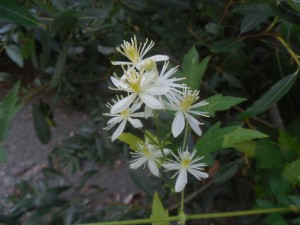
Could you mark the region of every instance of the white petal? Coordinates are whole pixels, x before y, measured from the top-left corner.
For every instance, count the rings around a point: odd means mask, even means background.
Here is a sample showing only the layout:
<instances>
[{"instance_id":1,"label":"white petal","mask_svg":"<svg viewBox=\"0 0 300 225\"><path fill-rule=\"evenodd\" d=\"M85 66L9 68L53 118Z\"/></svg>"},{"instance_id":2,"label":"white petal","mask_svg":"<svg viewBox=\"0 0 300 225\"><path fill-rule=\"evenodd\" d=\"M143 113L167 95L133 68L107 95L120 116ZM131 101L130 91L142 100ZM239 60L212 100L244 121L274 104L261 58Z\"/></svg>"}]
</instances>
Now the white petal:
<instances>
[{"instance_id":1,"label":"white petal","mask_svg":"<svg viewBox=\"0 0 300 225\"><path fill-rule=\"evenodd\" d=\"M115 77L112 76L111 79L112 82L115 87L119 88L128 89L128 87L120 80Z\"/></svg>"},{"instance_id":2,"label":"white petal","mask_svg":"<svg viewBox=\"0 0 300 225\"><path fill-rule=\"evenodd\" d=\"M169 57L166 55L156 55L148 58L151 59L155 61L165 61L169 60Z\"/></svg>"},{"instance_id":3,"label":"white petal","mask_svg":"<svg viewBox=\"0 0 300 225\"><path fill-rule=\"evenodd\" d=\"M199 126L199 123L195 118L188 114L186 114L186 117L188 122L190 126L195 132L197 135L201 136L202 134L202 132Z\"/></svg>"},{"instance_id":4,"label":"white petal","mask_svg":"<svg viewBox=\"0 0 300 225\"><path fill-rule=\"evenodd\" d=\"M202 178L204 179L209 177L209 175L207 173L199 171L195 169L190 169L192 168L188 169L188 173L189 172L198 179Z\"/></svg>"},{"instance_id":5,"label":"white petal","mask_svg":"<svg viewBox=\"0 0 300 225\"><path fill-rule=\"evenodd\" d=\"M177 192L181 192L183 190L187 183L187 171L185 169L181 169L177 178L175 186L175 191Z\"/></svg>"},{"instance_id":6,"label":"white petal","mask_svg":"<svg viewBox=\"0 0 300 225\"><path fill-rule=\"evenodd\" d=\"M177 112L175 115L175 117L172 124L172 133L174 137L176 137L183 131L185 124L185 120L182 112Z\"/></svg>"},{"instance_id":7,"label":"white petal","mask_svg":"<svg viewBox=\"0 0 300 225\"><path fill-rule=\"evenodd\" d=\"M163 109L164 107L164 106L159 100L152 96L144 93L140 94L139 96L144 103L149 107L153 109Z\"/></svg>"},{"instance_id":8,"label":"white petal","mask_svg":"<svg viewBox=\"0 0 300 225\"><path fill-rule=\"evenodd\" d=\"M119 126L115 131L112 136L112 141L113 141L123 133L121 132L123 132L127 121L125 120L123 120L121 124Z\"/></svg>"},{"instance_id":9,"label":"white petal","mask_svg":"<svg viewBox=\"0 0 300 225\"><path fill-rule=\"evenodd\" d=\"M110 111L110 113L117 113L122 111L129 107L129 106L133 101L136 97L136 94L132 94L120 100L113 105Z\"/></svg>"},{"instance_id":10,"label":"white petal","mask_svg":"<svg viewBox=\"0 0 300 225\"><path fill-rule=\"evenodd\" d=\"M139 119L136 119L128 118L128 120L132 125L132 126L136 128L140 128L144 126L143 125Z\"/></svg>"},{"instance_id":11,"label":"white petal","mask_svg":"<svg viewBox=\"0 0 300 225\"><path fill-rule=\"evenodd\" d=\"M134 63L122 61L111 61L112 65L131 65Z\"/></svg>"},{"instance_id":12,"label":"white petal","mask_svg":"<svg viewBox=\"0 0 300 225\"><path fill-rule=\"evenodd\" d=\"M130 163L130 168L132 169L136 169L143 165L146 161L146 158L145 157L141 157L141 158L136 159L131 162L133 163Z\"/></svg>"},{"instance_id":13,"label":"white petal","mask_svg":"<svg viewBox=\"0 0 300 225\"><path fill-rule=\"evenodd\" d=\"M159 170L154 160L150 159L148 161L148 167L151 173L156 176L159 176Z\"/></svg>"}]
</instances>

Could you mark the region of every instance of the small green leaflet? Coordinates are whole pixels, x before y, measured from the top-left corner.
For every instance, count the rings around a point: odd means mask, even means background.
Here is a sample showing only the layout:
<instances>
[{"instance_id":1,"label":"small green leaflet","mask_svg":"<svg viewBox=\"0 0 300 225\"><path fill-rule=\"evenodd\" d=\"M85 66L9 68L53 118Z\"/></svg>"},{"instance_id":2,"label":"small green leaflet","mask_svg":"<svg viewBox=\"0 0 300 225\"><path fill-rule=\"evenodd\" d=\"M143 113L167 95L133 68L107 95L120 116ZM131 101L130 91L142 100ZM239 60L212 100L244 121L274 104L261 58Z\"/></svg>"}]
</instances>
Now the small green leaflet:
<instances>
[{"instance_id":1,"label":"small green leaflet","mask_svg":"<svg viewBox=\"0 0 300 225\"><path fill-rule=\"evenodd\" d=\"M143 142L143 140L136 136L130 133L123 133L117 138L121 141L123 141L123 142L128 144L130 149L135 150L133 151L138 151L137 143L142 142Z\"/></svg>"},{"instance_id":2,"label":"small green leaflet","mask_svg":"<svg viewBox=\"0 0 300 225\"><path fill-rule=\"evenodd\" d=\"M167 218L169 217L168 210L165 210L159 197L157 193L158 192L155 192L153 197L152 212L151 217L149 218L154 219ZM161 221L163 222L152 222L152 225L170 225L170 222L166 221Z\"/></svg>"},{"instance_id":3,"label":"small green leaflet","mask_svg":"<svg viewBox=\"0 0 300 225\"><path fill-rule=\"evenodd\" d=\"M199 55L195 47L192 47L189 51L184 57L182 65L183 69L182 73L179 73L181 77L182 77L186 78L185 82L187 86L191 88L191 90L197 90L199 87L203 76L205 71L206 71L207 66L210 59L210 55L205 58L199 63Z\"/></svg>"},{"instance_id":4,"label":"small green leaflet","mask_svg":"<svg viewBox=\"0 0 300 225\"><path fill-rule=\"evenodd\" d=\"M244 128L238 127L237 129L230 133L225 135L222 143L222 147L225 148L233 147L237 144L245 141L252 140L258 138L264 138L268 137L268 136L258 131Z\"/></svg>"},{"instance_id":5,"label":"small green leaflet","mask_svg":"<svg viewBox=\"0 0 300 225\"><path fill-rule=\"evenodd\" d=\"M284 168L282 173L283 177L284 177L288 180L294 184L298 183L299 185L300 181L300 159L298 159L292 162L293 163L286 164Z\"/></svg>"},{"instance_id":6,"label":"small green leaflet","mask_svg":"<svg viewBox=\"0 0 300 225\"><path fill-rule=\"evenodd\" d=\"M245 98L241 98L228 96L224 96L221 94L217 94L219 95L215 95L208 98L205 100L210 104L206 105L200 107L202 108L199 107L200 110L204 112L208 112L210 116L215 116L215 112L218 111L226 110L233 106L238 104L246 100Z\"/></svg>"}]
</instances>

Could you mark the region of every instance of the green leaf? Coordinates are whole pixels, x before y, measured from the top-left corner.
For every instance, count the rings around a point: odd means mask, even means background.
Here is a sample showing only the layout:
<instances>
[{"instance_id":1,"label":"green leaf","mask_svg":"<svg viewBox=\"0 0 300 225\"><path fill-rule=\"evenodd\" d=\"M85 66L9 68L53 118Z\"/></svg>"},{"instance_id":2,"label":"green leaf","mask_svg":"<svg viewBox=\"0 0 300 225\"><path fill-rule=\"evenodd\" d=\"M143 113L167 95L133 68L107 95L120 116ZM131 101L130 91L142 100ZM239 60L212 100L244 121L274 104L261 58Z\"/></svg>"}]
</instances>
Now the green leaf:
<instances>
[{"instance_id":1,"label":"green leaf","mask_svg":"<svg viewBox=\"0 0 300 225\"><path fill-rule=\"evenodd\" d=\"M168 210L165 210L161 201L157 193L158 192L155 192L153 198L152 210L151 219L158 219L170 217L169 216ZM170 225L170 222L166 221L162 222L152 222L152 225Z\"/></svg>"},{"instance_id":2,"label":"green leaf","mask_svg":"<svg viewBox=\"0 0 300 225\"><path fill-rule=\"evenodd\" d=\"M9 92L4 97L2 102L0 102L0 141L2 141L6 138L9 128L12 119L15 114L20 110L21 106L17 105L18 98L18 94L20 83L21 82L17 82Z\"/></svg>"},{"instance_id":3,"label":"green leaf","mask_svg":"<svg viewBox=\"0 0 300 225\"><path fill-rule=\"evenodd\" d=\"M99 172L98 170L91 170L86 172L80 177L79 184L78 186L80 187L84 186L87 181Z\"/></svg>"},{"instance_id":4,"label":"green leaf","mask_svg":"<svg viewBox=\"0 0 300 225\"><path fill-rule=\"evenodd\" d=\"M288 180L294 184L299 183L300 181L300 159L298 159L292 162L293 163L286 164L284 168L282 173L283 177L284 177Z\"/></svg>"},{"instance_id":5,"label":"green leaf","mask_svg":"<svg viewBox=\"0 0 300 225\"><path fill-rule=\"evenodd\" d=\"M182 68L183 66L183 77L187 78L186 79L185 82L189 88L190 87L193 91L198 89L204 73L207 67L208 63L210 59L210 56L209 56L205 58L199 63L199 55L195 47L192 47L186 55L184 56L183 63Z\"/></svg>"},{"instance_id":6,"label":"green leaf","mask_svg":"<svg viewBox=\"0 0 300 225\"><path fill-rule=\"evenodd\" d=\"M221 123L217 121L217 123L213 125L210 129L208 129L196 144L195 147L197 150L197 156L205 156L203 160L205 162L209 165L213 164L213 160L211 156L210 155L212 152L217 150L222 149L222 143L225 135L232 132L238 128L238 126L232 126L228 127L220 128Z\"/></svg>"},{"instance_id":7,"label":"green leaf","mask_svg":"<svg viewBox=\"0 0 300 225\"><path fill-rule=\"evenodd\" d=\"M271 107L271 106L277 102L288 92L295 82L297 78L297 74L292 74L288 76L287 76L280 80L274 85L261 97L250 107L244 112L239 115L240 118L246 118L248 117L257 115L265 111Z\"/></svg>"},{"instance_id":8,"label":"green leaf","mask_svg":"<svg viewBox=\"0 0 300 225\"><path fill-rule=\"evenodd\" d=\"M52 136L51 131L42 110L41 109L37 104L33 104L33 108L32 109L34 126L38 137L40 141L44 144L46 144L51 140Z\"/></svg>"},{"instance_id":9,"label":"green leaf","mask_svg":"<svg viewBox=\"0 0 300 225\"><path fill-rule=\"evenodd\" d=\"M63 69L64 69L67 58L69 45L69 42L65 42L67 43L64 43L61 51L58 58L55 66L54 71L52 78L50 82L50 89L52 89L56 87L58 85L61 78L62 72L63 74Z\"/></svg>"},{"instance_id":10,"label":"green leaf","mask_svg":"<svg viewBox=\"0 0 300 225\"><path fill-rule=\"evenodd\" d=\"M221 52L228 52L244 47L244 43L239 40L238 40L234 38L225 38L227 39L223 39L214 43L211 48L211 51L214 52L220 53Z\"/></svg>"},{"instance_id":11,"label":"green leaf","mask_svg":"<svg viewBox=\"0 0 300 225\"><path fill-rule=\"evenodd\" d=\"M269 141L265 139L262 139L258 141L258 142L255 154L256 160L257 158L257 168L260 169L281 169L284 165L284 161L281 153L279 149L274 144Z\"/></svg>"},{"instance_id":12,"label":"green leaf","mask_svg":"<svg viewBox=\"0 0 300 225\"><path fill-rule=\"evenodd\" d=\"M30 14L28 10L19 3L15 3L14 1L10 0L1 0L0 3L0 17L5 18L14 22L21 25L28 25L37 26L37 25L41 26L45 28L45 25L44 25L37 20Z\"/></svg>"},{"instance_id":13,"label":"green leaf","mask_svg":"<svg viewBox=\"0 0 300 225\"><path fill-rule=\"evenodd\" d=\"M244 141L239 143L238 143L234 145L234 148L239 151L243 153L248 157L252 157L251 158L255 156L255 152L257 143L256 141Z\"/></svg>"},{"instance_id":14,"label":"green leaf","mask_svg":"<svg viewBox=\"0 0 300 225\"><path fill-rule=\"evenodd\" d=\"M0 142L0 162L1 162L5 161L6 157L5 149L4 148L3 143Z\"/></svg>"},{"instance_id":15,"label":"green leaf","mask_svg":"<svg viewBox=\"0 0 300 225\"><path fill-rule=\"evenodd\" d=\"M246 100L247 99L241 98L228 96L224 96L221 94L217 94L219 95L215 95L208 98L205 100L210 104L202 106L201 107L201 111L206 112L208 112L210 116L215 116L215 112L218 111L226 110L233 106L238 104Z\"/></svg>"},{"instance_id":16,"label":"green leaf","mask_svg":"<svg viewBox=\"0 0 300 225\"><path fill-rule=\"evenodd\" d=\"M230 179L239 171L240 167L240 163L237 161L233 161L235 162L231 162L226 165L223 166L215 173L214 178L215 183L222 183Z\"/></svg>"},{"instance_id":17,"label":"green leaf","mask_svg":"<svg viewBox=\"0 0 300 225\"><path fill-rule=\"evenodd\" d=\"M21 67L23 67L24 64L22 55L20 49L15 45L8 45L5 49L6 53L13 62L14 62Z\"/></svg>"},{"instance_id":18,"label":"green leaf","mask_svg":"<svg viewBox=\"0 0 300 225\"><path fill-rule=\"evenodd\" d=\"M143 142L141 143L145 142L144 141L138 137L130 133L123 133L117 138L121 141L123 141L123 142L128 144L130 149L135 150L133 151L137 151L139 150L137 146L137 143Z\"/></svg>"},{"instance_id":19,"label":"green leaf","mask_svg":"<svg viewBox=\"0 0 300 225\"><path fill-rule=\"evenodd\" d=\"M71 9L64 11L55 17L53 20L51 28L53 32L58 33L63 35L68 32L75 27L76 24L79 19L80 14L76 11Z\"/></svg>"},{"instance_id":20,"label":"green leaf","mask_svg":"<svg viewBox=\"0 0 300 225\"><path fill-rule=\"evenodd\" d=\"M225 148L233 147L237 144L241 142L252 140L258 138L265 138L268 136L258 131L244 128L238 127L237 129L230 133L225 135L222 143L222 147Z\"/></svg>"}]
</instances>

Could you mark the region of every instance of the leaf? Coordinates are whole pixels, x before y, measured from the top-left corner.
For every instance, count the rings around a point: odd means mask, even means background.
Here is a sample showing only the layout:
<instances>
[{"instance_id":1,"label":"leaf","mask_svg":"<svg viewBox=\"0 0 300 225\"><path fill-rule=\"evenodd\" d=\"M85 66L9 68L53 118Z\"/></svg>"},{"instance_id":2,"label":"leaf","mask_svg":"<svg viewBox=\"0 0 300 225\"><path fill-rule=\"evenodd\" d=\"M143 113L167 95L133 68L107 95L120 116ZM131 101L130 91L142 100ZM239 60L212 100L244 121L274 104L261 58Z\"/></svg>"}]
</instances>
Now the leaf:
<instances>
[{"instance_id":1,"label":"leaf","mask_svg":"<svg viewBox=\"0 0 300 225\"><path fill-rule=\"evenodd\" d=\"M279 146L280 149L286 161L292 161L300 155L300 144L297 138L295 137L291 137L291 135L287 132L283 130L279 130L278 142Z\"/></svg>"},{"instance_id":2,"label":"leaf","mask_svg":"<svg viewBox=\"0 0 300 225\"><path fill-rule=\"evenodd\" d=\"M263 140L259 140L257 146L255 154L255 158L257 159L257 168L260 169L281 169L284 165L284 161L282 157L282 155L280 151L274 144L269 141L265 139L261 139Z\"/></svg>"},{"instance_id":3,"label":"leaf","mask_svg":"<svg viewBox=\"0 0 300 225\"><path fill-rule=\"evenodd\" d=\"M208 112L210 116L215 116L215 112L218 111L226 110L233 106L238 104L246 100L247 99L241 98L228 96L224 96L221 94L217 94L219 95L215 95L208 98L205 100L210 104L202 106L201 107L201 111L206 112ZM200 107L199 108L200 110Z\"/></svg>"},{"instance_id":4,"label":"leaf","mask_svg":"<svg viewBox=\"0 0 300 225\"><path fill-rule=\"evenodd\" d=\"M300 181L300 159L298 159L292 162L293 163L286 164L282 172L283 177L284 177L288 180L294 184L299 183Z\"/></svg>"},{"instance_id":5,"label":"leaf","mask_svg":"<svg viewBox=\"0 0 300 225\"><path fill-rule=\"evenodd\" d=\"M86 172L80 177L79 184L78 186L80 187L84 186L87 181L99 172L98 170L91 170Z\"/></svg>"},{"instance_id":6,"label":"leaf","mask_svg":"<svg viewBox=\"0 0 300 225\"><path fill-rule=\"evenodd\" d=\"M231 51L244 47L244 43L237 39L233 38L225 38L227 39L223 39L216 42L212 45L211 50L212 52L216 52L218 53L223 52L223 53Z\"/></svg>"},{"instance_id":7,"label":"leaf","mask_svg":"<svg viewBox=\"0 0 300 225\"><path fill-rule=\"evenodd\" d=\"M297 74L292 74L288 76L287 76L280 80L274 85L261 97L250 107L244 112L239 115L240 118L246 118L248 117L257 115L265 111L271 107L271 106L277 102L288 92L295 82L297 78Z\"/></svg>"},{"instance_id":8,"label":"leaf","mask_svg":"<svg viewBox=\"0 0 300 225\"><path fill-rule=\"evenodd\" d=\"M28 25L37 26L41 26L45 28L45 25L44 25L37 20L30 14L28 10L19 3L15 3L14 1L10 0L1 0L0 3L0 17L5 18L14 22L21 25Z\"/></svg>"},{"instance_id":9,"label":"leaf","mask_svg":"<svg viewBox=\"0 0 300 225\"><path fill-rule=\"evenodd\" d=\"M242 141L244 142L240 142L234 145L234 148L239 151L243 153L248 157L252 157L251 158L255 156L256 145L257 145L256 141Z\"/></svg>"},{"instance_id":10,"label":"leaf","mask_svg":"<svg viewBox=\"0 0 300 225\"><path fill-rule=\"evenodd\" d=\"M32 105L33 121L35 129L35 130L40 141L44 144L46 144L51 140L52 136L51 131L43 113L43 112L40 107L36 104L34 104Z\"/></svg>"},{"instance_id":11,"label":"leaf","mask_svg":"<svg viewBox=\"0 0 300 225\"><path fill-rule=\"evenodd\" d=\"M22 55L20 49L15 45L8 45L5 49L6 53L13 62L14 62L21 67L23 67L24 64Z\"/></svg>"},{"instance_id":12,"label":"leaf","mask_svg":"<svg viewBox=\"0 0 300 225\"><path fill-rule=\"evenodd\" d=\"M61 78L62 72L63 74L63 69L64 69L67 57L69 45L69 42L65 42L67 43L64 43L61 51L57 60L54 71L52 78L50 82L50 89L52 89L56 87L58 85Z\"/></svg>"},{"instance_id":13,"label":"leaf","mask_svg":"<svg viewBox=\"0 0 300 225\"><path fill-rule=\"evenodd\" d=\"M222 143L222 147L225 148L233 147L237 144L241 142L252 140L258 138L265 138L268 136L258 131L244 128L238 127L237 129L230 133L225 135Z\"/></svg>"},{"instance_id":14,"label":"leaf","mask_svg":"<svg viewBox=\"0 0 300 225\"><path fill-rule=\"evenodd\" d=\"M213 159L210 155L210 153L217 150L222 149L222 143L225 135L229 133L230 133L238 128L238 126L232 126L228 127L220 128L221 123L219 122L218 122L208 129L196 144L195 147L197 150L197 156L204 156L204 157L203 161L210 165L213 163Z\"/></svg>"},{"instance_id":15,"label":"leaf","mask_svg":"<svg viewBox=\"0 0 300 225\"><path fill-rule=\"evenodd\" d=\"M199 55L195 47L192 47L186 55L184 56L183 63L182 68L183 66L183 77L187 78L186 79L185 82L189 88L190 87L193 91L198 89L204 73L207 67L208 63L210 59L210 55L205 58L199 63Z\"/></svg>"},{"instance_id":16,"label":"leaf","mask_svg":"<svg viewBox=\"0 0 300 225\"><path fill-rule=\"evenodd\" d=\"M230 179L239 171L240 167L240 163L237 161L233 161L235 162L231 162L224 166L223 166L215 173L214 178L215 183L222 183Z\"/></svg>"},{"instance_id":17,"label":"leaf","mask_svg":"<svg viewBox=\"0 0 300 225\"><path fill-rule=\"evenodd\" d=\"M0 163L4 161L5 161L6 157L5 149L4 148L3 143L0 142Z\"/></svg>"},{"instance_id":18,"label":"leaf","mask_svg":"<svg viewBox=\"0 0 300 225\"><path fill-rule=\"evenodd\" d=\"M153 219L168 218L169 216L168 210L165 210L161 201L157 193L158 192L155 192L153 197L152 212L151 217L149 218ZM170 225L170 222L166 221L162 222L152 222L152 225Z\"/></svg>"},{"instance_id":19,"label":"leaf","mask_svg":"<svg viewBox=\"0 0 300 225\"><path fill-rule=\"evenodd\" d=\"M130 149L135 150L133 151L137 151L139 150L137 146L137 143L141 142L143 143L144 141L138 137L130 133L123 133L117 138L121 141L123 141L123 142L128 144Z\"/></svg>"},{"instance_id":20,"label":"leaf","mask_svg":"<svg viewBox=\"0 0 300 225\"><path fill-rule=\"evenodd\" d=\"M68 32L75 27L76 24L79 19L80 14L76 11L71 9L67 10L66 10L61 13L54 18L52 23L51 28L53 32L58 33L63 35Z\"/></svg>"}]
</instances>

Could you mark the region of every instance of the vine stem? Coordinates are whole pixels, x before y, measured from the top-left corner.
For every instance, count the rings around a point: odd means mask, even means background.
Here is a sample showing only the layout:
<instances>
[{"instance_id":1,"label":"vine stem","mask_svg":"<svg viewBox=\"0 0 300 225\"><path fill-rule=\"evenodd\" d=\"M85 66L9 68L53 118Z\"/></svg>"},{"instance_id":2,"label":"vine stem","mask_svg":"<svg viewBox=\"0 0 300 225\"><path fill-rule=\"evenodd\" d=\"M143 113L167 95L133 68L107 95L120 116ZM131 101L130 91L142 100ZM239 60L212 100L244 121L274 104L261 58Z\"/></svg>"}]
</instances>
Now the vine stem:
<instances>
[{"instance_id":1,"label":"vine stem","mask_svg":"<svg viewBox=\"0 0 300 225\"><path fill-rule=\"evenodd\" d=\"M234 217L252 215L264 214L275 213L294 212L294 213L299 211L300 209L299 207L292 205L288 207L274 208L263 209L249 210L244 211L226 212L215 213L199 214L185 215L185 219L188 220L204 219L215 218ZM100 222L96 223L76 224L79 225L131 225L140 224L155 223L169 221L179 221L183 217L179 215L176 216L167 217L161 218L149 218L145 219L127 220L122 221Z\"/></svg>"}]
</instances>

